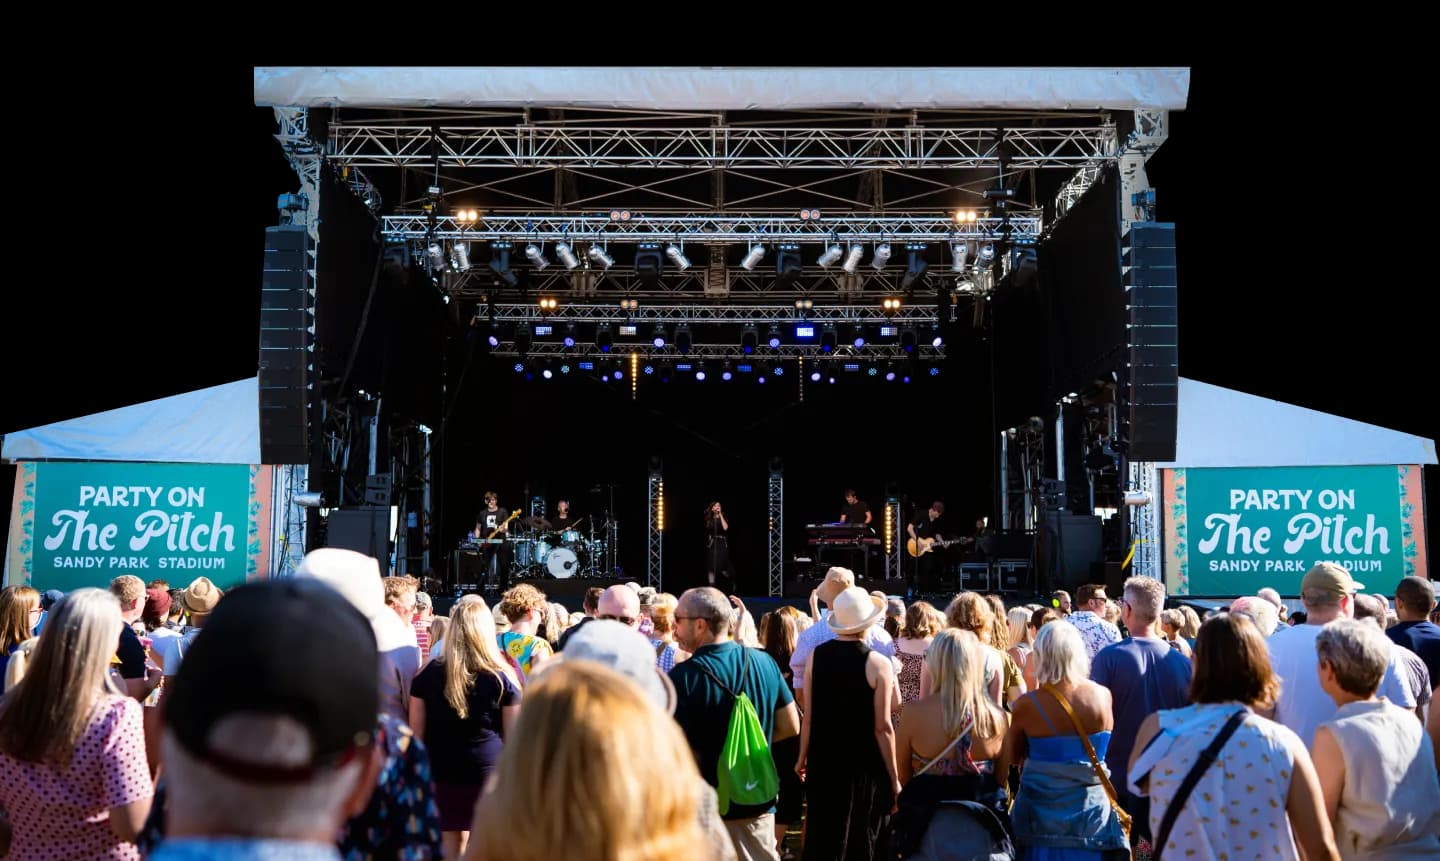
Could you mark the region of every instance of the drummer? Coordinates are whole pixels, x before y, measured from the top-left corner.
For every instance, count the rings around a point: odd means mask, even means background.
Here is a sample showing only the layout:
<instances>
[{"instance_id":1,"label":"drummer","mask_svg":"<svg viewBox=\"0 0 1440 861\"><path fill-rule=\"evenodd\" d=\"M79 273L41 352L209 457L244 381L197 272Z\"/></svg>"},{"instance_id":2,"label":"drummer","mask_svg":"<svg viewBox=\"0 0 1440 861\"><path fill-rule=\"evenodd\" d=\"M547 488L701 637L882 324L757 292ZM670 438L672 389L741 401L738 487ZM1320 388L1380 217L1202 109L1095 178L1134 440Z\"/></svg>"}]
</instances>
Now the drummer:
<instances>
[{"instance_id":1,"label":"drummer","mask_svg":"<svg viewBox=\"0 0 1440 861\"><path fill-rule=\"evenodd\" d=\"M563 533L572 529L577 520L571 516L569 499L561 498L556 502L556 514L550 521L552 531Z\"/></svg>"}]
</instances>

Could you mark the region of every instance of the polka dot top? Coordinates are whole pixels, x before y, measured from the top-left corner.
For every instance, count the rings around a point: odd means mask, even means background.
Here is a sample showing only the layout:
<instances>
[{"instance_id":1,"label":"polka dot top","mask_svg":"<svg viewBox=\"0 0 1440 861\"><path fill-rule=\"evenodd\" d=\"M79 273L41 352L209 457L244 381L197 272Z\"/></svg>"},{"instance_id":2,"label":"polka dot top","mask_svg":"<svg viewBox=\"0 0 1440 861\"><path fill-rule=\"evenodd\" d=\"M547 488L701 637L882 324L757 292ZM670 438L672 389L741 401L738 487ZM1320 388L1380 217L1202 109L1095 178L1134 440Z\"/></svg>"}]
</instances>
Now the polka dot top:
<instances>
[{"instance_id":1,"label":"polka dot top","mask_svg":"<svg viewBox=\"0 0 1440 861\"><path fill-rule=\"evenodd\" d=\"M106 694L97 706L95 717L80 738L69 764L62 767L19 761L0 751L0 804L8 810L13 826L13 844L6 861L58 861L69 859L140 859L135 845L119 841L110 829L108 808L151 797L153 791L145 753L142 708L134 699Z\"/></svg>"}]
</instances>

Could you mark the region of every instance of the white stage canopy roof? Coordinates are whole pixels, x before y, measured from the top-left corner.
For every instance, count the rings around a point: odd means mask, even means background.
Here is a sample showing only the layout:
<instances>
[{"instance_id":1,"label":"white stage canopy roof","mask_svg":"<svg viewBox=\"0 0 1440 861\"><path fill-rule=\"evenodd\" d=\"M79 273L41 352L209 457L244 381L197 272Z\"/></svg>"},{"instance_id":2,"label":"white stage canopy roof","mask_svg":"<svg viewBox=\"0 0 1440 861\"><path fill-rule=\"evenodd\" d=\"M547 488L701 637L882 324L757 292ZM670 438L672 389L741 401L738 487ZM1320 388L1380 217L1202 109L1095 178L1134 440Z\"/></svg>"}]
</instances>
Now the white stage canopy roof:
<instances>
[{"instance_id":1,"label":"white stage canopy roof","mask_svg":"<svg viewBox=\"0 0 1440 861\"><path fill-rule=\"evenodd\" d=\"M1161 468L1383 465L1437 465L1436 446L1432 440L1181 377L1179 381L1177 436L1177 456L1175 462L1155 464Z\"/></svg>"},{"instance_id":2,"label":"white stage canopy roof","mask_svg":"<svg viewBox=\"0 0 1440 861\"><path fill-rule=\"evenodd\" d=\"M74 460L224 464L260 464L259 394L258 381L254 377L4 435L0 458L9 461L36 460Z\"/></svg>"},{"instance_id":3,"label":"white stage canopy roof","mask_svg":"<svg viewBox=\"0 0 1440 861\"><path fill-rule=\"evenodd\" d=\"M1189 68L1089 68L1061 67L979 68L932 68L498 67L255 67L254 76L255 103L260 106L396 108L413 107L556 107L650 110L933 110L958 109L1061 110L1184 110L1190 75Z\"/></svg>"}]
</instances>

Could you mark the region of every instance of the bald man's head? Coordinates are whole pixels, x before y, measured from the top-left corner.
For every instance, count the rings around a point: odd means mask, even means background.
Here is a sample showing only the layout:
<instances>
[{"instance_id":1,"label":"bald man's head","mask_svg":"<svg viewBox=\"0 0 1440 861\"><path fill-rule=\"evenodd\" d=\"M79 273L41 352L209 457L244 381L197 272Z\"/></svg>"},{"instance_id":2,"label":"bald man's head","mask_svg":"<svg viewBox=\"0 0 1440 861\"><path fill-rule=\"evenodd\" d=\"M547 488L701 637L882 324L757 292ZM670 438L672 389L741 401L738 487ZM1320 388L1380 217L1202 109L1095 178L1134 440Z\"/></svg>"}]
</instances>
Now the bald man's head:
<instances>
[{"instance_id":1,"label":"bald man's head","mask_svg":"<svg viewBox=\"0 0 1440 861\"><path fill-rule=\"evenodd\" d=\"M596 617L600 619L613 619L632 628L638 628L640 615L639 596L635 591L624 585L607 587L600 595L597 606Z\"/></svg>"}]
</instances>

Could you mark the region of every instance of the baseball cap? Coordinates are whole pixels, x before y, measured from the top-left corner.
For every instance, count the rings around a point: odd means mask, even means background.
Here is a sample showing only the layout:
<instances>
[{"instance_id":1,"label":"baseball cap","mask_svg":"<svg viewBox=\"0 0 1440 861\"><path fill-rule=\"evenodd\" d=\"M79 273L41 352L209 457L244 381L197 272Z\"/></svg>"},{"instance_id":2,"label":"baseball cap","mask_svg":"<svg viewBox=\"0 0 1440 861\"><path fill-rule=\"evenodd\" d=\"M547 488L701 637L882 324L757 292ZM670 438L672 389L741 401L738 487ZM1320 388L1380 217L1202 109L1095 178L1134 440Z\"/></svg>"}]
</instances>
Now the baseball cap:
<instances>
[{"instance_id":1,"label":"baseball cap","mask_svg":"<svg viewBox=\"0 0 1440 861\"><path fill-rule=\"evenodd\" d=\"M42 609L47 611L53 608L54 604L61 600L64 596L63 591L56 589L49 589L42 593L40 599L40 605Z\"/></svg>"},{"instance_id":2,"label":"baseball cap","mask_svg":"<svg viewBox=\"0 0 1440 861\"><path fill-rule=\"evenodd\" d=\"M170 611L172 600L168 591L157 587L146 588L146 596L145 613L163 619Z\"/></svg>"},{"instance_id":3,"label":"baseball cap","mask_svg":"<svg viewBox=\"0 0 1440 861\"><path fill-rule=\"evenodd\" d=\"M633 680L659 708L668 713L673 713L676 697L675 688L669 678L658 668L656 650L642 634L617 621L597 619L576 628L567 641L560 659L567 663L582 660L602 664Z\"/></svg>"},{"instance_id":4,"label":"baseball cap","mask_svg":"<svg viewBox=\"0 0 1440 861\"><path fill-rule=\"evenodd\" d=\"M1301 587L1302 592L1312 590L1329 592L1340 595L1351 595L1364 589L1364 584L1355 582L1346 568L1331 562L1319 562L1303 576Z\"/></svg>"},{"instance_id":5,"label":"baseball cap","mask_svg":"<svg viewBox=\"0 0 1440 861\"><path fill-rule=\"evenodd\" d=\"M165 707L165 722L179 744L194 757L243 782L275 784L305 782L320 768L339 766L371 742L379 709L379 656L369 623L342 595L326 585L306 578L245 584L227 593L187 652ZM214 750L210 741L214 730L227 716L258 714L290 717L306 728L313 746L308 763L282 766L247 760L235 752Z\"/></svg>"}]
</instances>

